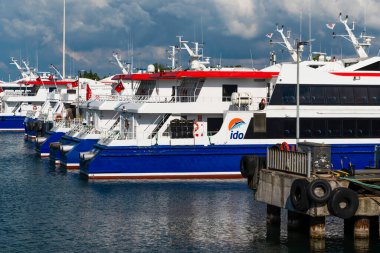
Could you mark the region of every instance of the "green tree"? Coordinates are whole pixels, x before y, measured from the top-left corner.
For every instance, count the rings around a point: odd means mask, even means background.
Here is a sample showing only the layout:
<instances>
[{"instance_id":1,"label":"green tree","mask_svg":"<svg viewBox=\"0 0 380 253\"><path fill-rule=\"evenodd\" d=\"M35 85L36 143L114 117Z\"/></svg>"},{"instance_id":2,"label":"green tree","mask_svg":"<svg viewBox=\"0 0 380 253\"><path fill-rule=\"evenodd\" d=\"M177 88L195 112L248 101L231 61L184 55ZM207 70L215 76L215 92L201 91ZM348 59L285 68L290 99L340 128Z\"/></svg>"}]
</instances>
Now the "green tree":
<instances>
[{"instance_id":1,"label":"green tree","mask_svg":"<svg viewBox=\"0 0 380 253\"><path fill-rule=\"evenodd\" d=\"M153 64L155 68L155 72L161 71L161 72L165 70L169 70L169 68L164 65L160 63L155 63Z\"/></svg>"},{"instance_id":2,"label":"green tree","mask_svg":"<svg viewBox=\"0 0 380 253\"><path fill-rule=\"evenodd\" d=\"M86 78L94 80L100 80L100 78L96 72L92 72L91 68L89 72L86 71L82 72L79 73L79 77L84 78Z\"/></svg>"}]
</instances>

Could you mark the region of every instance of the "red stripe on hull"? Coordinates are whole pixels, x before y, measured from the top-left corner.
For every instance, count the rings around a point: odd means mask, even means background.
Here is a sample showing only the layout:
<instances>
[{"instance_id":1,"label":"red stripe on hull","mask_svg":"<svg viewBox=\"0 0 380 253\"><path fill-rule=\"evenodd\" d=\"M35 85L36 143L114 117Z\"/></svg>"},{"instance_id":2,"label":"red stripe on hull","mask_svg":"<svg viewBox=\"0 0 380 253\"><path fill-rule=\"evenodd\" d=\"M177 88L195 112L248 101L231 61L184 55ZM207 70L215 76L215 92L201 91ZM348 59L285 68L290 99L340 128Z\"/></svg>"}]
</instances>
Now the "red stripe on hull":
<instances>
[{"instance_id":1,"label":"red stripe on hull","mask_svg":"<svg viewBox=\"0 0 380 253\"><path fill-rule=\"evenodd\" d=\"M364 73L354 72L356 73L350 72L330 72L330 74L341 76L359 77L380 77L380 73L379 72L371 73Z\"/></svg>"},{"instance_id":2,"label":"red stripe on hull","mask_svg":"<svg viewBox=\"0 0 380 253\"><path fill-rule=\"evenodd\" d=\"M173 175L151 176L116 176L118 175L112 176L102 176L90 177L86 174L80 173L80 176L86 179L91 180L148 180L146 179L155 180L159 179L163 180L172 179L242 179L244 178L240 175L182 175L184 176L178 175Z\"/></svg>"},{"instance_id":3,"label":"red stripe on hull","mask_svg":"<svg viewBox=\"0 0 380 253\"><path fill-rule=\"evenodd\" d=\"M79 170L80 166L78 165L68 165L61 163L61 167L67 170Z\"/></svg>"}]
</instances>

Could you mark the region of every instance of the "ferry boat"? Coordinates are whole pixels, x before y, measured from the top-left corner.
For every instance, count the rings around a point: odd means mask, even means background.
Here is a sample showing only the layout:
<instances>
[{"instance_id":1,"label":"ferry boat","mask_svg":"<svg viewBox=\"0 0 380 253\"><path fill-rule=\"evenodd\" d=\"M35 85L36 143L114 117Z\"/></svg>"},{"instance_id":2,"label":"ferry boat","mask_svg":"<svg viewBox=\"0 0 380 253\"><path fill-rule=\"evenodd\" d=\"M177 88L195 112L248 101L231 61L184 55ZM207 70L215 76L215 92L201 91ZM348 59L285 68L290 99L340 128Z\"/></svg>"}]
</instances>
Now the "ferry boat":
<instances>
[{"instance_id":1,"label":"ferry boat","mask_svg":"<svg viewBox=\"0 0 380 253\"><path fill-rule=\"evenodd\" d=\"M375 148L380 138L380 57L368 58L364 48L370 45L370 37L362 36L365 42L359 43L345 19L340 18L359 57L355 59L346 59L338 60L320 55L313 60L299 62L300 105L299 109L300 127L298 141L296 134L297 108L296 103L297 63L283 63L276 66L280 68L279 73L272 72L273 68L250 72L216 71L184 71L158 74L155 84L159 83L161 79L173 80L175 94L159 101L139 103L135 100L119 108L122 123L113 131L114 135L99 141L91 152L81 153L80 174L89 179L144 178L234 178L240 176L240 160L243 155L253 154L264 155L267 147L284 142L294 146L298 142L314 142L330 144L332 148L331 159L332 166L339 169L350 165L358 169L377 165L379 161L374 161ZM206 94L195 91L200 83L209 90L221 97L207 98ZM257 106L262 97L267 97L268 102L265 108ZM190 96L181 96L181 90L187 86ZM221 101L211 103L212 99Z\"/></svg>"},{"instance_id":2,"label":"ferry boat","mask_svg":"<svg viewBox=\"0 0 380 253\"><path fill-rule=\"evenodd\" d=\"M114 81L111 95L96 97L82 104L81 108L88 125L84 128L77 128L62 137L56 148L60 150L60 162L61 166L67 169L79 169L79 156L80 152L90 151L95 144L102 138L109 135L109 131L120 124L120 114L116 109L133 100L137 100L142 103L152 98L161 93L169 93L173 90L171 82L161 83L155 91L153 81L148 79L155 73L155 66L149 65L147 71L139 71L131 75L131 66L122 64L121 60L117 54L113 54L118 66L121 68L122 74L113 77ZM172 57L174 60L177 48L171 47ZM175 62L173 59L171 68L175 69ZM55 156L51 156L51 160L56 159ZM202 56L196 56L197 59Z\"/></svg>"},{"instance_id":3,"label":"ferry boat","mask_svg":"<svg viewBox=\"0 0 380 253\"><path fill-rule=\"evenodd\" d=\"M59 96L55 97L51 97L45 102L44 106L37 116L35 124L40 131L36 133L37 134L36 141L36 152L42 157L48 157L50 154L50 144L59 141L61 137L73 128L79 127L84 124L76 116L76 107L81 103L94 97L98 98L100 96L109 93L111 88L109 84L109 78L105 80L97 81L85 78L79 78L78 80L79 86L72 89L63 90L61 94L51 94ZM41 130L47 129L44 131Z\"/></svg>"},{"instance_id":4,"label":"ferry boat","mask_svg":"<svg viewBox=\"0 0 380 253\"><path fill-rule=\"evenodd\" d=\"M102 106L102 110L97 114L93 112L98 104L97 101L104 102L105 98L112 98L113 101L119 95L129 91L129 87L125 84L121 84L121 80L115 81L112 75L99 81L95 81L81 78L79 82L85 83L85 85L81 85L78 104L78 97L71 99L61 99L63 102L72 107L64 106L72 111L78 109L80 115L73 115L70 118L65 111L59 121L54 121L54 128L47 132L46 136L37 139L36 150L42 157L50 157L51 163L55 164L59 163L66 167L67 158L62 163L61 154L61 149L64 153L69 151L73 145L69 142L79 134L82 137L89 137L89 141L85 138L86 142L92 142L99 132L99 127L105 132L101 123L106 122L104 128L112 121L112 117L107 119L108 114L104 110L104 106ZM124 74L128 73L130 66L123 63L120 57L117 53L113 53L116 63ZM67 168L71 168L69 163Z\"/></svg>"},{"instance_id":5,"label":"ferry boat","mask_svg":"<svg viewBox=\"0 0 380 253\"><path fill-rule=\"evenodd\" d=\"M214 155L210 148L218 147L210 144L210 137L208 133L214 133L218 131L223 120L223 113L231 108L231 95L239 90L238 102L251 101L258 106L259 102L268 96L267 88L278 73L277 66L273 66L265 71L243 68L211 68L207 66L209 60L203 59L197 44L194 49L189 48L187 42L180 39L180 47L188 51L191 58L190 70L178 70L140 75L124 75L120 77L134 82L138 81L138 91L115 110L119 113L119 123L113 127L107 136L94 145L95 150L107 149L106 153L96 156L87 163L87 158L95 153L89 152L81 153L82 158L81 173L87 173L83 169L83 160L86 160L86 168L90 168L89 177L104 178L173 178L182 177L199 178L230 177L235 178L240 177L240 172L229 169L227 164L221 161L212 170L206 170L200 163L207 164L206 160L212 163L210 156ZM194 162L194 166L189 170L189 164ZM197 159L206 159L201 162L196 162ZM108 150L113 154L108 157ZM108 162L107 169L103 166ZM255 96L248 95L254 92ZM102 157L98 162L97 157ZM223 164L227 165L221 168Z\"/></svg>"},{"instance_id":6,"label":"ferry boat","mask_svg":"<svg viewBox=\"0 0 380 253\"><path fill-rule=\"evenodd\" d=\"M28 64L24 61L25 68L21 67L14 58L11 58L12 62L20 71L23 77L22 79L14 83L2 84L3 93L1 91L0 126L0 131L25 131L25 126L24 121L28 112L36 112L40 110L42 105L46 100L49 93L55 91L59 91L68 85L73 83L73 80L58 80L49 72L35 72L29 68Z\"/></svg>"}]
</instances>

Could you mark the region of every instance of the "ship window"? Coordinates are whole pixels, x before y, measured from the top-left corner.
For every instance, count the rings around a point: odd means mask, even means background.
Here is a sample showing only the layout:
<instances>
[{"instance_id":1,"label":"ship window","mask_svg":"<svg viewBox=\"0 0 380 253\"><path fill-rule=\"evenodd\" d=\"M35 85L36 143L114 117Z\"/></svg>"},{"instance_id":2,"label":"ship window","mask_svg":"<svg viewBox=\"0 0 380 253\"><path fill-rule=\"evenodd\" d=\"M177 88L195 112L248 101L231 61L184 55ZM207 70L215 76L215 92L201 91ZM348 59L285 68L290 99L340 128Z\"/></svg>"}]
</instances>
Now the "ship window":
<instances>
[{"instance_id":1,"label":"ship window","mask_svg":"<svg viewBox=\"0 0 380 253\"><path fill-rule=\"evenodd\" d=\"M326 87L326 102L329 106L330 105L340 104L339 95L339 88L337 87Z\"/></svg>"},{"instance_id":2,"label":"ship window","mask_svg":"<svg viewBox=\"0 0 380 253\"><path fill-rule=\"evenodd\" d=\"M301 86L300 89L300 104L309 105L311 103L310 98L310 87L306 86Z\"/></svg>"},{"instance_id":3,"label":"ship window","mask_svg":"<svg viewBox=\"0 0 380 253\"><path fill-rule=\"evenodd\" d=\"M330 137L340 137L341 133L341 120L337 119L328 119L327 122L328 127L327 132L327 136Z\"/></svg>"},{"instance_id":4,"label":"ship window","mask_svg":"<svg viewBox=\"0 0 380 253\"><path fill-rule=\"evenodd\" d=\"M222 88L222 101L231 101L231 97L232 93L237 92L238 86L236 85L223 85Z\"/></svg>"},{"instance_id":5,"label":"ship window","mask_svg":"<svg viewBox=\"0 0 380 253\"><path fill-rule=\"evenodd\" d=\"M284 122L284 127L283 134L284 132L284 137L295 137L296 135L295 131L296 129L296 123L295 119L285 119Z\"/></svg>"},{"instance_id":6,"label":"ship window","mask_svg":"<svg viewBox=\"0 0 380 253\"><path fill-rule=\"evenodd\" d=\"M317 119L313 120L313 136L318 138L319 137L324 137L325 135L326 126L325 121L324 119Z\"/></svg>"},{"instance_id":7,"label":"ship window","mask_svg":"<svg viewBox=\"0 0 380 253\"><path fill-rule=\"evenodd\" d=\"M355 89L354 87L355 104L368 104L368 99L367 88L365 87L356 87Z\"/></svg>"},{"instance_id":8,"label":"ship window","mask_svg":"<svg viewBox=\"0 0 380 253\"><path fill-rule=\"evenodd\" d=\"M207 134L208 136L215 135L221 128L223 122L223 118L207 118Z\"/></svg>"},{"instance_id":9,"label":"ship window","mask_svg":"<svg viewBox=\"0 0 380 253\"><path fill-rule=\"evenodd\" d=\"M311 87L311 100L312 104L324 104L325 102L324 87Z\"/></svg>"},{"instance_id":10,"label":"ship window","mask_svg":"<svg viewBox=\"0 0 380 253\"><path fill-rule=\"evenodd\" d=\"M300 119L300 136L303 137L312 137L312 120L310 119Z\"/></svg>"},{"instance_id":11,"label":"ship window","mask_svg":"<svg viewBox=\"0 0 380 253\"><path fill-rule=\"evenodd\" d=\"M282 88L282 100L284 105L294 105L296 102L295 94L296 92L296 87L293 85L284 85Z\"/></svg>"},{"instance_id":12,"label":"ship window","mask_svg":"<svg viewBox=\"0 0 380 253\"><path fill-rule=\"evenodd\" d=\"M356 70L354 71L380 71L380 62L377 62L373 63L369 65L363 67Z\"/></svg>"},{"instance_id":13,"label":"ship window","mask_svg":"<svg viewBox=\"0 0 380 253\"><path fill-rule=\"evenodd\" d=\"M270 97L270 101L269 101L271 105L281 105L282 103L282 86L284 85L276 85L271 98Z\"/></svg>"},{"instance_id":14,"label":"ship window","mask_svg":"<svg viewBox=\"0 0 380 253\"><path fill-rule=\"evenodd\" d=\"M284 122L284 120L282 119L268 119L267 124L267 132L269 137L272 138L283 138Z\"/></svg>"},{"instance_id":15,"label":"ship window","mask_svg":"<svg viewBox=\"0 0 380 253\"><path fill-rule=\"evenodd\" d=\"M369 120L363 119L359 119L361 120L357 120L357 136L360 137L368 137L369 135L370 124Z\"/></svg>"},{"instance_id":16,"label":"ship window","mask_svg":"<svg viewBox=\"0 0 380 253\"><path fill-rule=\"evenodd\" d=\"M76 89L68 89L67 92L67 94L76 94Z\"/></svg>"},{"instance_id":17,"label":"ship window","mask_svg":"<svg viewBox=\"0 0 380 253\"><path fill-rule=\"evenodd\" d=\"M253 139L254 137L254 129L253 118L251 118L246 132L244 136L244 139Z\"/></svg>"},{"instance_id":18,"label":"ship window","mask_svg":"<svg viewBox=\"0 0 380 253\"><path fill-rule=\"evenodd\" d=\"M351 87L341 87L339 88L340 94L340 98L341 104L354 104L354 99L353 88Z\"/></svg>"},{"instance_id":19,"label":"ship window","mask_svg":"<svg viewBox=\"0 0 380 253\"><path fill-rule=\"evenodd\" d=\"M380 87L369 87L368 89L369 99L369 103L373 105L379 105L380 103Z\"/></svg>"},{"instance_id":20,"label":"ship window","mask_svg":"<svg viewBox=\"0 0 380 253\"><path fill-rule=\"evenodd\" d=\"M355 135L355 129L356 121L354 120L349 120L347 119L342 121L343 129L343 137L354 137Z\"/></svg>"},{"instance_id":21,"label":"ship window","mask_svg":"<svg viewBox=\"0 0 380 253\"><path fill-rule=\"evenodd\" d=\"M373 120L372 121L372 137L380 137L380 119L375 119Z\"/></svg>"}]
</instances>

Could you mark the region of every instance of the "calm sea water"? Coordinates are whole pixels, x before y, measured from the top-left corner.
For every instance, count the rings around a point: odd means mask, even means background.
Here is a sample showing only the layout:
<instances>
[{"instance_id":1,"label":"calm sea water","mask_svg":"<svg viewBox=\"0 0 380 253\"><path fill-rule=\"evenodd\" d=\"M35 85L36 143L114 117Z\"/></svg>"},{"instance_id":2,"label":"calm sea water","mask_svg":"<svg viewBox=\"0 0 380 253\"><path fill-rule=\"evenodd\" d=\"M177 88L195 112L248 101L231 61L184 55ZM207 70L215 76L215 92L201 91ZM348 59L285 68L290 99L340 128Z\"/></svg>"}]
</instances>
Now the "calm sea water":
<instances>
[{"instance_id":1,"label":"calm sea water","mask_svg":"<svg viewBox=\"0 0 380 253\"><path fill-rule=\"evenodd\" d=\"M49 168L47 161L39 159L35 154L32 144L24 142L22 134L0 134L0 252L307 252L311 251L332 252L355 252L380 251L379 242L355 241L343 238L343 228L341 220L331 218L327 219L327 239L323 241L310 241L301 235L287 233L286 224L286 212L282 212L282 224L280 233L266 228L266 205L255 202L252 193L246 186L245 181L140 181L90 182L80 179L78 173L66 172L56 168Z\"/></svg>"}]
</instances>

